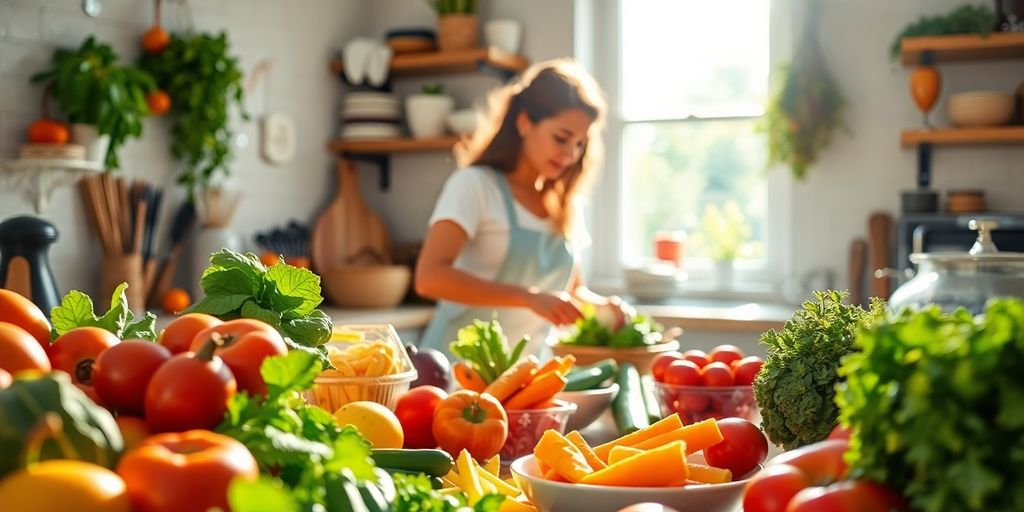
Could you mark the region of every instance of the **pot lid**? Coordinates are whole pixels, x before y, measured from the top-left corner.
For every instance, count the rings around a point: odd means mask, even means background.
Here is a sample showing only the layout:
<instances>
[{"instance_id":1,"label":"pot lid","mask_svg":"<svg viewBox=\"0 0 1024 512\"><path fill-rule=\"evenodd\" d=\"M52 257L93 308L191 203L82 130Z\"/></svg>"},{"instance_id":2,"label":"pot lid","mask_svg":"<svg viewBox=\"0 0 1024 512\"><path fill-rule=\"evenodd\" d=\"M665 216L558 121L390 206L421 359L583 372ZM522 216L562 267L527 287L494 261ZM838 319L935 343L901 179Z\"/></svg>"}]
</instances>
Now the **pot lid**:
<instances>
[{"instance_id":1,"label":"pot lid","mask_svg":"<svg viewBox=\"0 0 1024 512\"><path fill-rule=\"evenodd\" d=\"M1000 267L1009 270L1016 270L1018 266L1024 266L1024 253L1018 252L1000 252L993 242L991 232L1000 226L996 219L971 219L968 224L969 228L978 232L978 238L970 250L966 253L953 251L928 253L915 253L910 255L910 260L917 265L922 262L955 264L977 268L979 267L992 268Z\"/></svg>"}]
</instances>

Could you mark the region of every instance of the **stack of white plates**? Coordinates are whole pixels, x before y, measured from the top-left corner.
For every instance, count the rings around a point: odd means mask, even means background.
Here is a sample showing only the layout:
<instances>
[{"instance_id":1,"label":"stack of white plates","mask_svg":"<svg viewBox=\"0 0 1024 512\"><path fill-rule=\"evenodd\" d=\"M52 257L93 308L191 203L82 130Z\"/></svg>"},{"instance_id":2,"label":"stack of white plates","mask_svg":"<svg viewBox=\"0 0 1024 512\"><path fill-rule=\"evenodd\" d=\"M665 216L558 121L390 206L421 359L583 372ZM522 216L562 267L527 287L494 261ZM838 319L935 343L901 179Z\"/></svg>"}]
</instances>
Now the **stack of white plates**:
<instances>
[{"instance_id":1,"label":"stack of white plates","mask_svg":"<svg viewBox=\"0 0 1024 512\"><path fill-rule=\"evenodd\" d=\"M400 105L397 99L390 94L377 92L354 92L346 95L341 113L342 125L340 136L344 139L369 139L396 138L401 136L400 121Z\"/></svg>"}]
</instances>

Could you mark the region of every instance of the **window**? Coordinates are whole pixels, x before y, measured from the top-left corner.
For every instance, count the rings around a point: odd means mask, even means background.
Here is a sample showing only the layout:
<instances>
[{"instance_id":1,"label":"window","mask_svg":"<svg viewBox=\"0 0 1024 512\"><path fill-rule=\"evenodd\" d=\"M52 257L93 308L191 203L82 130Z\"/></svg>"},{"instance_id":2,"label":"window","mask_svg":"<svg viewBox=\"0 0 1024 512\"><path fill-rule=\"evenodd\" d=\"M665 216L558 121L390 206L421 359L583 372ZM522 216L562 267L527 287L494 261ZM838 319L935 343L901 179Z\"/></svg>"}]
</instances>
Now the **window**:
<instances>
[{"instance_id":1,"label":"window","mask_svg":"<svg viewBox=\"0 0 1024 512\"><path fill-rule=\"evenodd\" d=\"M619 0L619 76L612 104L619 107L609 132L609 143L618 143L621 243L619 249L620 264L636 266L653 257L654 239L658 232L684 230L689 234L684 265L698 279L712 265L708 247L698 241L702 216L710 204L717 208L742 212L750 235L740 248L736 266L751 274L768 273L769 247L775 241L770 227L769 190L764 137L755 131L769 91L769 0L736 0L728 2L700 0Z\"/></svg>"}]
</instances>

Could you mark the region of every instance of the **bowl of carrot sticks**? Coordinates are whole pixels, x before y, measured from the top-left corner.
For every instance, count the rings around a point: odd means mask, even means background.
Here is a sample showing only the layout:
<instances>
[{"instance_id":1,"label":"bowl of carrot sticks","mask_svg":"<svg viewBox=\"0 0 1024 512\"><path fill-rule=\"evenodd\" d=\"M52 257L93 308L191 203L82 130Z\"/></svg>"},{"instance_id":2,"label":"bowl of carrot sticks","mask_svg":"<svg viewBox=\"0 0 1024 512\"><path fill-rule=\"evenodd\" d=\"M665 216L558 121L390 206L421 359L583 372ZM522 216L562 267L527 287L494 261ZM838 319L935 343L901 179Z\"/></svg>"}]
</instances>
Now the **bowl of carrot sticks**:
<instances>
[{"instance_id":1,"label":"bowl of carrot sticks","mask_svg":"<svg viewBox=\"0 0 1024 512\"><path fill-rule=\"evenodd\" d=\"M730 470L708 466L702 454L704 449L719 443L724 439L714 418L685 426L677 415L672 415L645 428L606 443L592 447L575 431L563 436L554 430L543 433L532 453L515 460L511 466L512 475L519 486L540 512L563 512L584 510L588 512L614 512L630 505L645 502L661 503L682 512L733 512L739 509L746 480L760 470L760 466L746 475L732 475Z\"/></svg>"}]
</instances>

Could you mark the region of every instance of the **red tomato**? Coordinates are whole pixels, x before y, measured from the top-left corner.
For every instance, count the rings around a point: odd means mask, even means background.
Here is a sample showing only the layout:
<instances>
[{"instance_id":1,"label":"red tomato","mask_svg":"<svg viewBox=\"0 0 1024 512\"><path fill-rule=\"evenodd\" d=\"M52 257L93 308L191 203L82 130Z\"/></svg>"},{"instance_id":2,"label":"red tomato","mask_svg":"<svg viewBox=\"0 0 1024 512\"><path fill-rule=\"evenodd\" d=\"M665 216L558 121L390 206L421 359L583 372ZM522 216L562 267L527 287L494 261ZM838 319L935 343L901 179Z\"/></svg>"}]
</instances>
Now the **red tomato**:
<instances>
[{"instance_id":1,"label":"red tomato","mask_svg":"<svg viewBox=\"0 0 1024 512\"><path fill-rule=\"evenodd\" d=\"M704 449L705 458L710 466L731 470L734 480L738 480L756 468L766 459L768 451L768 441L759 428L749 421L739 418L727 418L717 421L718 426L722 433L724 439L719 443Z\"/></svg>"},{"instance_id":2,"label":"red tomato","mask_svg":"<svg viewBox=\"0 0 1024 512\"><path fill-rule=\"evenodd\" d=\"M735 385L734 377L728 365L720 362L714 362L709 364L701 369L701 381L704 386L711 387L726 387Z\"/></svg>"},{"instance_id":3,"label":"red tomato","mask_svg":"<svg viewBox=\"0 0 1024 512\"><path fill-rule=\"evenodd\" d=\"M4 289L0 289L0 322L7 322L22 328L37 340L43 351L48 351L50 346L50 335L51 327L46 315L30 300L14 291Z\"/></svg>"},{"instance_id":4,"label":"red tomato","mask_svg":"<svg viewBox=\"0 0 1024 512\"><path fill-rule=\"evenodd\" d=\"M5 370L0 369L0 391L7 388L13 383L13 379L10 373Z\"/></svg>"},{"instance_id":5,"label":"red tomato","mask_svg":"<svg viewBox=\"0 0 1024 512\"><path fill-rule=\"evenodd\" d=\"M433 448L438 447L432 432L433 421L438 404L448 396L445 391L434 386L425 385L414 388L400 397L395 408L395 413L404 431L404 448Z\"/></svg>"},{"instance_id":6,"label":"red tomato","mask_svg":"<svg viewBox=\"0 0 1024 512\"><path fill-rule=\"evenodd\" d=\"M664 383L672 385L695 386L701 386L701 371L699 367L690 360L680 359L674 361L665 368L664 373Z\"/></svg>"},{"instance_id":7,"label":"red tomato","mask_svg":"<svg viewBox=\"0 0 1024 512\"><path fill-rule=\"evenodd\" d=\"M130 416L118 416L115 420L119 428L124 439L124 452L126 453L140 444L153 434L143 418Z\"/></svg>"},{"instance_id":8,"label":"red tomato","mask_svg":"<svg viewBox=\"0 0 1024 512\"><path fill-rule=\"evenodd\" d=\"M144 404L147 385L157 369L171 357L171 352L160 344L141 340L127 340L102 352L93 366L93 386L105 406L121 414L140 416L144 413Z\"/></svg>"},{"instance_id":9,"label":"red tomato","mask_svg":"<svg viewBox=\"0 0 1024 512\"><path fill-rule=\"evenodd\" d=\"M804 473L796 467L785 464L779 465L769 465L757 474L755 478L747 485L743 499L743 511L748 512L784 512L789 503L795 495L812 484ZM755 480L761 483L753 485Z\"/></svg>"},{"instance_id":10,"label":"red tomato","mask_svg":"<svg viewBox=\"0 0 1024 512\"><path fill-rule=\"evenodd\" d=\"M826 439L846 440L850 440L851 433L849 429L845 428L841 425L837 424L830 433Z\"/></svg>"},{"instance_id":11,"label":"red tomato","mask_svg":"<svg viewBox=\"0 0 1024 512\"><path fill-rule=\"evenodd\" d=\"M846 477L847 466L843 458L849 446L848 440L827 440L786 452L774 458L767 467L752 478L745 488L744 512L786 512L790 499L800 490L796 488L798 483L794 470L801 475L805 487L815 485L826 485ZM776 470L776 467L787 467L793 470Z\"/></svg>"},{"instance_id":12,"label":"red tomato","mask_svg":"<svg viewBox=\"0 0 1024 512\"><path fill-rule=\"evenodd\" d=\"M43 372L48 372L53 368L46 352L32 335L24 329L16 325L0 320L0 368L13 374L25 370L37 370Z\"/></svg>"},{"instance_id":13,"label":"red tomato","mask_svg":"<svg viewBox=\"0 0 1024 512\"><path fill-rule=\"evenodd\" d=\"M702 368L711 362L711 361L707 353L701 350L691 349L682 353L682 357L692 362L701 368Z\"/></svg>"},{"instance_id":14,"label":"red tomato","mask_svg":"<svg viewBox=\"0 0 1024 512\"><path fill-rule=\"evenodd\" d=\"M802 490L793 497L786 508L786 512L852 512L905 510L906 506L902 497L883 485L874 482L863 480L854 480L835 483L827 487L809 487Z\"/></svg>"},{"instance_id":15,"label":"red tomato","mask_svg":"<svg viewBox=\"0 0 1024 512\"><path fill-rule=\"evenodd\" d=\"M267 357L287 354L287 347L282 337L275 328L261 321L252 319L238 319L211 326L197 333L191 344L190 350L197 352L216 335L219 335L223 342L214 352L231 370L240 391L246 391L252 395L266 396L267 388L260 372L261 365Z\"/></svg>"},{"instance_id":16,"label":"red tomato","mask_svg":"<svg viewBox=\"0 0 1024 512\"><path fill-rule=\"evenodd\" d=\"M103 351L116 345L121 342L115 335L104 329L96 327L78 327L67 332L56 339L50 347L49 354L53 369L64 371L71 375L72 381L88 393L92 392L93 379L93 367L95 361Z\"/></svg>"},{"instance_id":17,"label":"red tomato","mask_svg":"<svg viewBox=\"0 0 1024 512\"><path fill-rule=\"evenodd\" d=\"M752 384L757 374L760 370L763 364L763 360L756 356L750 356L734 362L735 366L733 370L735 377L735 385L739 386L742 385L744 386Z\"/></svg>"},{"instance_id":18,"label":"red tomato","mask_svg":"<svg viewBox=\"0 0 1024 512\"><path fill-rule=\"evenodd\" d=\"M734 345L723 344L715 347L708 353L709 359L713 362L721 362L728 365L734 361L737 361L743 359L744 355L741 349Z\"/></svg>"},{"instance_id":19,"label":"red tomato","mask_svg":"<svg viewBox=\"0 0 1024 512\"><path fill-rule=\"evenodd\" d=\"M682 354L676 351L672 351L658 355L653 361L652 366L652 375L654 379L659 382L664 382L664 374L665 370L672 362L682 360Z\"/></svg>"},{"instance_id":20,"label":"red tomato","mask_svg":"<svg viewBox=\"0 0 1024 512\"><path fill-rule=\"evenodd\" d=\"M213 355L211 347L199 353L186 353L175 355L156 371L147 387L144 408L148 425L156 432L178 432L194 429L212 429L221 422L227 409L227 403L236 392L237 384L231 372L221 359Z\"/></svg>"},{"instance_id":21,"label":"red tomato","mask_svg":"<svg viewBox=\"0 0 1024 512\"><path fill-rule=\"evenodd\" d=\"M208 327L223 323L217 318L210 315L199 313L190 313L178 317L168 323L159 336L157 342L166 347L172 354L176 354L188 351L197 334Z\"/></svg>"}]
</instances>

